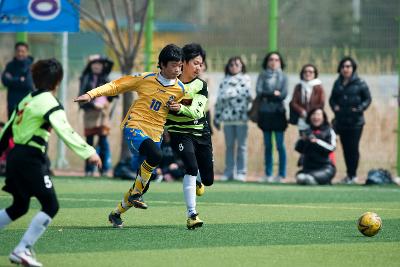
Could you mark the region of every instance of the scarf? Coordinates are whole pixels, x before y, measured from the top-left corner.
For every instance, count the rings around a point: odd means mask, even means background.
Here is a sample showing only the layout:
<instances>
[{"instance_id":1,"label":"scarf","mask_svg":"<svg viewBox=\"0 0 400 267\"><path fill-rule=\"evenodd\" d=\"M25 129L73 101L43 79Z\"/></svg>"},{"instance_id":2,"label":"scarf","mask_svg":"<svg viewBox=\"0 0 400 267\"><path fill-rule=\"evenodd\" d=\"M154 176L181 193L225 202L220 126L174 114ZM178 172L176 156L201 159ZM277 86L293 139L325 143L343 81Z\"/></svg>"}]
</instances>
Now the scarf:
<instances>
[{"instance_id":1,"label":"scarf","mask_svg":"<svg viewBox=\"0 0 400 267\"><path fill-rule=\"evenodd\" d=\"M310 100L313 89L313 87L317 85L321 85L323 83L318 79L312 79L314 80L306 81L302 80L300 83L301 85L301 102L305 104L308 104Z\"/></svg>"},{"instance_id":2,"label":"scarf","mask_svg":"<svg viewBox=\"0 0 400 267\"><path fill-rule=\"evenodd\" d=\"M270 69L268 68L265 72L266 75L267 87L273 90L275 90L279 88L281 88L281 84L283 80L282 70L280 68L275 70Z\"/></svg>"}]
</instances>

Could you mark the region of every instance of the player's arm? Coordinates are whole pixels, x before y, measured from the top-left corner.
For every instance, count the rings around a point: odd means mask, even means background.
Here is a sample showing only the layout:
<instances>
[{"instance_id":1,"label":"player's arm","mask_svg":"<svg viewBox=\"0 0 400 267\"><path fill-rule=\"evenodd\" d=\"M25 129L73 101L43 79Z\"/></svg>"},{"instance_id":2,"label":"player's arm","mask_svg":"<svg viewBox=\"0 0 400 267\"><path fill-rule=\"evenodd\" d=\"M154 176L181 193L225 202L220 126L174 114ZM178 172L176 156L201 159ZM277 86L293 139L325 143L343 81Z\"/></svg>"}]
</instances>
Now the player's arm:
<instances>
[{"instance_id":1,"label":"player's arm","mask_svg":"<svg viewBox=\"0 0 400 267\"><path fill-rule=\"evenodd\" d=\"M317 138L316 138L311 141L315 148L320 151L323 152L329 153L334 151L336 148L336 135L335 133L331 128L330 133L331 133L330 140L325 140Z\"/></svg>"},{"instance_id":2,"label":"player's arm","mask_svg":"<svg viewBox=\"0 0 400 267\"><path fill-rule=\"evenodd\" d=\"M72 128L67 119L65 111L60 107L55 107L53 113L51 110L45 115L45 119L49 122L56 133L64 142L70 149L83 159L88 159L93 162L101 166L101 160L97 161L96 156L98 157L95 149L91 146L87 144L77 132Z\"/></svg>"},{"instance_id":3,"label":"player's arm","mask_svg":"<svg viewBox=\"0 0 400 267\"><path fill-rule=\"evenodd\" d=\"M181 104L179 109L178 114L182 114L186 116L195 119L199 119L205 116L205 110L207 106L208 96L207 84L203 81L200 86L196 84L192 86L199 86L199 90L194 89L195 93L191 94L192 99L192 103L188 106L186 106ZM189 92L193 90L188 90Z\"/></svg>"},{"instance_id":4,"label":"player's arm","mask_svg":"<svg viewBox=\"0 0 400 267\"><path fill-rule=\"evenodd\" d=\"M74 102L81 102L85 103L90 101L95 98L101 96L114 96L130 91L136 91L138 82L144 78L141 76L125 76L120 78L93 89L75 99Z\"/></svg>"},{"instance_id":5,"label":"player's arm","mask_svg":"<svg viewBox=\"0 0 400 267\"><path fill-rule=\"evenodd\" d=\"M207 97L201 94L195 94L193 98L192 102L190 106L186 106L181 104L181 107L177 114L182 114L188 117L190 117L194 119L199 119L203 117L205 113L205 109L207 105L207 101L208 101Z\"/></svg>"}]
</instances>

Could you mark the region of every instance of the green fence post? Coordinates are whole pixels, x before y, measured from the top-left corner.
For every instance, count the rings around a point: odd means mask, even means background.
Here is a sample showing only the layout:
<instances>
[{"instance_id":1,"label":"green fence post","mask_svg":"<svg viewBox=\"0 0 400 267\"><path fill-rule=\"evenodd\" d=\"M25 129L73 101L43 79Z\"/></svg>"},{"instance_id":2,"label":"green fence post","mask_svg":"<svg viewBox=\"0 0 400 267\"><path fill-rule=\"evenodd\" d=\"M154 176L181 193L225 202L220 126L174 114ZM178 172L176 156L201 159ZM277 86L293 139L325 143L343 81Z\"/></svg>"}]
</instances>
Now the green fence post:
<instances>
[{"instance_id":1,"label":"green fence post","mask_svg":"<svg viewBox=\"0 0 400 267\"><path fill-rule=\"evenodd\" d=\"M268 46L269 51L276 51L278 48L278 0L270 0L269 3L269 48Z\"/></svg>"},{"instance_id":2,"label":"green fence post","mask_svg":"<svg viewBox=\"0 0 400 267\"><path fill-rule=\"evenodd\" d=\"M398 97L397 95L398 101L398 117L397 136L397 176L400 176L400 17L397 18L399 25L399 34L398 39L399 37L398 51L397 58L398 76Z\"/></svg>"},{"instance_id":3,"label":"green fence post","mask_svg":"<svg viewBox=\"0 0 400 267\"><path fill-rule=\"evenodd\" d=\"M28 36L27 32L16 32L16 42L23 42L27 43L28 41Z\"/></svg>"}]
</instances>

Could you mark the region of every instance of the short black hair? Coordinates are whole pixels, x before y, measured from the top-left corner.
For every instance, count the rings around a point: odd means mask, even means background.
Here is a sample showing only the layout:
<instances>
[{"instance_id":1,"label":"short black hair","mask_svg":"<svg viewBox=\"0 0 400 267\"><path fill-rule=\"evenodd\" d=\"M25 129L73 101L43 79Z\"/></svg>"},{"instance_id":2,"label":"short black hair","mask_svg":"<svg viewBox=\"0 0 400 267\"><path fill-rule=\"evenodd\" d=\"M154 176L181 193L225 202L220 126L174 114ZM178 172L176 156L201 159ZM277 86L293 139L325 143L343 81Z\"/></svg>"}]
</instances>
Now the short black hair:
<instances>
[{"instance_id":1,"label":"short black hair","mask_svg":"<svg viewBox=\"0 0 400 267\"><path fill-rule=\"evenodd\" d=\"M339 63L337 71L339 74L343 66L346 61L350 61L353 69L353 73L355 73L357 69L357 64L355 60L350 56L346 56L342 58Z\"/></svg>"},{"instance_id":2,"label":"short black hair","mask_svg":"<svg viewBox=\"0 0 400 267\"><path fill-rule=\"evenodd\" d=\"M184 62L188 62L192 59L198 56L201 56L203 60L204 63L206 59L206 53L204 49L202 48L200 44L194 43L189 43L191 44L186 44L186 45L182 47L183 59Z\"/></svg>"},{"instance_id":3,"label":"short black hair","mask_svg":"<svg viewBox=\"0 0 400 267\"><path fill-rule=\"evenodd\" d=\"M240 72L245 73L246 73L246 66L241 57L239 56L235 56L230 58L225 66L224 72L225 70L225 76L230 75L232 75L229 69L229 65L233 62L237 61L238 59L241 62L242 66L242 71Z\"/></svg>"},{"instance_id":4,"label":"short black hair","mask_svg":"<svg viewBox=\"0 0 400 267\"><path fill-rule=\"evenodd\" d=\"M286 65L283 59L281 54L277 51L272 51L268 53L265 57L263 61L262 66L263 69L267 69L268 65L269 58L273 55L275 54L276 55L279 57L281 64L281 69L284 70L286 66Z\"/></svg>"},{"instance_id":5,"label":"short black hair","mask_svg":"<svg viewBox=\"0 0 400 267\"><path fill-rule=\"evenodd\" d=\"M53 91L61 81L63 77L63 69L61 63L52 57L51 59L46 59L38 61L32 65L32 75L33 81L35 86L38 90Z\"/></svg>"},{"instance_id":6,"label":"short black hair","mask_svg":"<svg viewBox=\"0 0 400 267\"><path fill-rule=\"evenodd\" d=\"M25 42L17 42L14 47L14 50L17 50L18 47L22 46L26 47L27 50L29 50L29 45Z\"/></svg>"},{"instance_id":7,"label":"short black hair","mask_svg":"<svg viewBox=\"0 0 400 267\"><path fill-rule=\"evenodd\" d=\"M315 65L308 63L310 64L305 64L302 68L300 72L300 79L303 80L304 78L303 74L306 68L311 67L315 70L314 71L315 78L317 78L319 73L317 67Z\"/></svg>"},{"instance_id":8,"label":"short black hair","mask_svg":"<svg viewBox=\"0 0 400 267\"><path fill-rule=\"evenodd\" d=\"M182 61L182 49L176 45L174 44L170 44L166 46L161 50L161 51L158 58L158 65L161 69L162 65L166 66L168 62L172 61L177 62Z\"/></svg>"},{"instance_id":9,"label":"short black hair","mask_svg":"<svg viewBox=\"0 0 400 267\"><path fill-rule=\"evenodd\" d=\"M311 117L316 111L321 110L323 114L323 121L322 125L326 125L330 126L329 120L327 115L324 109L320 107L316 108L315 108L309 111L306 118L306 123L311 126L312 126L311 121Z\"/></svg>"}]
</instances>

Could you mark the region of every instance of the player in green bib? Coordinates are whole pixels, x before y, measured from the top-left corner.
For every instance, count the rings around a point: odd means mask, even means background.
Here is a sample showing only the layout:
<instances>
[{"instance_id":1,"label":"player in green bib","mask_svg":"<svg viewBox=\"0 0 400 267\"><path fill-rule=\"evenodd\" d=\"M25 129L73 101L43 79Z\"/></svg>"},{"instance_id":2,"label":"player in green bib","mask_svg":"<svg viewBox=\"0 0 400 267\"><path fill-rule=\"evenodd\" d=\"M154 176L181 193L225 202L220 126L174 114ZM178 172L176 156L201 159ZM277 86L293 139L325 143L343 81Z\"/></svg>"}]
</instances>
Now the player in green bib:
<instances>
[{"instance_id":1,"label":"player in green bib","mask_svg":"<svg viewBox=\"0 0 400 267\"><path fill-rule=\"evenodd\" d=\"M15 146L10 152L7 159L6 179L3 190L13 195L13 202L8 208L0 210L0 230L28 212L31 197L36 197L43 208L33 218L27 230L19 243L9 256L11 262L28 266L43 266L36 260L32 247L45 231L59 209L59 205L53 185L48 172L45 158L51 129L54 129L58 136L64 141L67 146L83 159L87 160L101 168L101 161L94 148L86 143L73 129L68 122L65 111L54 95L63 77L63 70L61 64L56 59L40 60L32 66L32 76L36 90L21 100L12 114L10 119L0 134L0 153L6 149L9 138L13 138Z\"/></svg>"},{"instance_id":2,"label":"player in green bib","mask_svg":"<svg viewBox=\"0 0 400 267\"><path fill-rule=\"evenodd\" d=\"M202 195L204 191L204 186L211 186L214 182L213 159L213 154L210 129L206 117L206 110L208 98L208 92L207 83L198 77L205 60L206 55L200 44L186 44L182 49L183 53L183 65L182 74L178 77L185 85L187 89L187 96L179 103L173 102L170 107L179 110L178 112L170 111L167 117L166 128L170 134L171 138L171 145L173 149L180 157L184 163L185 173L183 180L183 189L184 197L187 209L187 229L194 229L202 226L203 222L199 217L196 208L196 195ZM198 173L200 173L201 181L196 181Z\"/></svg>"}]
</instances>

